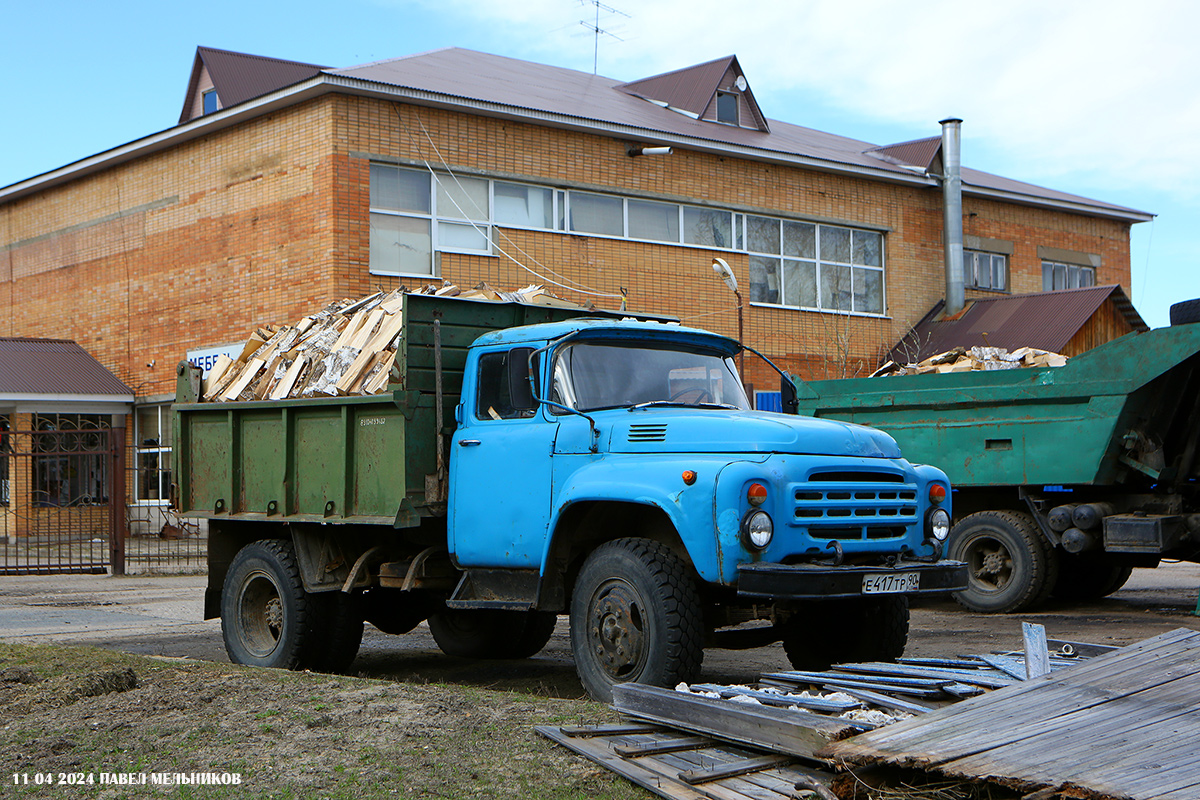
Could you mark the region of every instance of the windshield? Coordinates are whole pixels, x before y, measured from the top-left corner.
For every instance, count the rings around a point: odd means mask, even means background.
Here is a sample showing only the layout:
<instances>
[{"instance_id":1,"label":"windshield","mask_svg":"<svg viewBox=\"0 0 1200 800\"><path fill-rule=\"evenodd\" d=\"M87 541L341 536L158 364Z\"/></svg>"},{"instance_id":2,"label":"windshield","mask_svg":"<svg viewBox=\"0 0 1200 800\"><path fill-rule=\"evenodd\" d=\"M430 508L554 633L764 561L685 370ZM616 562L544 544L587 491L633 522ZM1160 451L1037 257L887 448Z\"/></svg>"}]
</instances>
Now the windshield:
<instances>
[{"instance_id":1,"label":"windshield","mask_svg":"<svg viewBox=\"0 0 1200 800\"><path fill-rule=\"evenodd\" d=\"M563 347L555 359L551 400L568 408L585 412L599 409L651 405L675 405L721 407L749 409L748 403L731 358L718 352L640 345L577 343Z\"/></svg>"}]
</instances>

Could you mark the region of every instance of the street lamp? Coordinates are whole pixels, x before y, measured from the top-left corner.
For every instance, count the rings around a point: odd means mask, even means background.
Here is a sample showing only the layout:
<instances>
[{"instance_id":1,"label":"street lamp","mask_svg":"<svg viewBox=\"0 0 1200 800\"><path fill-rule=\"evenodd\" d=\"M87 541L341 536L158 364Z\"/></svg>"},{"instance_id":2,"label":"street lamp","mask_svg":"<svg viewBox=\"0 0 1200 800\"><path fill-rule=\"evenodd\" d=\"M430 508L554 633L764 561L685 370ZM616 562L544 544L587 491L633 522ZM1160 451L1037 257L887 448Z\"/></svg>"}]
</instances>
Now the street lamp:
<instances>
[{"instance_id":1,"label":"street lamp","mask_svg":"<svg viewBox=\"0 0 1200 800\"><path fill-rule=\"evenodd\" d=\"M738 341L741 345L744 338L743 303L736 277L732 270L726 261L719 257L714 257L712 265L713 270L725 283L734 294L737 301L738 331ZM743 381L745 381L744 368L744 351L740 351L738 357L738 367Z\"/></svg>"}]
</instances>

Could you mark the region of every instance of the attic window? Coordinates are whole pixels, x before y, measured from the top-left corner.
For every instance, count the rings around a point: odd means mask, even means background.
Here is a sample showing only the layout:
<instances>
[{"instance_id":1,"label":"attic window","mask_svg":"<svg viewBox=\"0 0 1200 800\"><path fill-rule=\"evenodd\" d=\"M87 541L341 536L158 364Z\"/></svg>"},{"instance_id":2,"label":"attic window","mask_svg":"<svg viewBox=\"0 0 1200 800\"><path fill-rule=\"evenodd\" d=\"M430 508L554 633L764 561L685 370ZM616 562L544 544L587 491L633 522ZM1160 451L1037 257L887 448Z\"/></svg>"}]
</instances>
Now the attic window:
<instances>
[{"instance_id":1,"label":"attic window","mask_svg":"<svg viewBox=\"0 0 1200 800\"><path fill-rule=\"evenodd\" d=\"M732 92L722 91L718 91L717 95L716 114L718 122L733 125L739 125L738 102L738 95Z\"/></svg>"},{"instance_id":2,"label":"attic window","mask_svg":"<svg viewBox=\"0 0 1200 800\"><path fill-rule=\"evenodd\" d=\"M203 115L214 113L218 110L218 101L216 89L210 89L202 93L203 107Z\"/></svg>"}]
</instances>

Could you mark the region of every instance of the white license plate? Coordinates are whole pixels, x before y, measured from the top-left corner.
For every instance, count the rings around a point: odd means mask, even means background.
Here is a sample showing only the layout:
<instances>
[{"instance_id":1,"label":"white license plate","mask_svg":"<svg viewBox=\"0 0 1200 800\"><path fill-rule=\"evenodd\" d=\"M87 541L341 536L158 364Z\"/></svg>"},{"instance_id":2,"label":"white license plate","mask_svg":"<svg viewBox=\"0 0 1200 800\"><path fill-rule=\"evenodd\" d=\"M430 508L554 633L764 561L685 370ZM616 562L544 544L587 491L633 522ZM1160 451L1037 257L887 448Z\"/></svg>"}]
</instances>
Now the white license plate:
<instances>
[{"instance_id":1,"label":"white license plate","mask_svg":"<svg viewBox=\"0 0 1200 800\"><path fill-rule=\"evenodd\" d=\"M918 590L920 586L920 574L916 572L907 572L903 573L883 574L868 574L863 576L862 594L888 593L900 593Z\"/></svg>"}]
</instances>

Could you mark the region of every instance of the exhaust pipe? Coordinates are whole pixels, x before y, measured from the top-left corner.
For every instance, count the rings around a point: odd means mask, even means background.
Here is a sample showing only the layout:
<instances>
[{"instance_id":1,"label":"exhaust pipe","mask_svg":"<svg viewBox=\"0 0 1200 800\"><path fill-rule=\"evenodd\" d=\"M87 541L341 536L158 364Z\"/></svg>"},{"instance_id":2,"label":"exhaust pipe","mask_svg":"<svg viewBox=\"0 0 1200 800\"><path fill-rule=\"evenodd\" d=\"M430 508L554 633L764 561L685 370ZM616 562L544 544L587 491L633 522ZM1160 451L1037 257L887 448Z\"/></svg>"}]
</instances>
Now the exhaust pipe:
<instances>
[{"instance_id":1,"label":"exhaust pipe","mask_svg":"<svg viewBox=\"0 0 1200 800\"><path fill-rule=\"evenodd\" d=\"M961 119L949 118L940 121L942 128L942 152L943 170L942 183L944 204L944 256L946 291L945 316L953 316L963 310L965 303L965 293L963 277L963 226L961 164Z\"/></svg>"}]
</instances>

